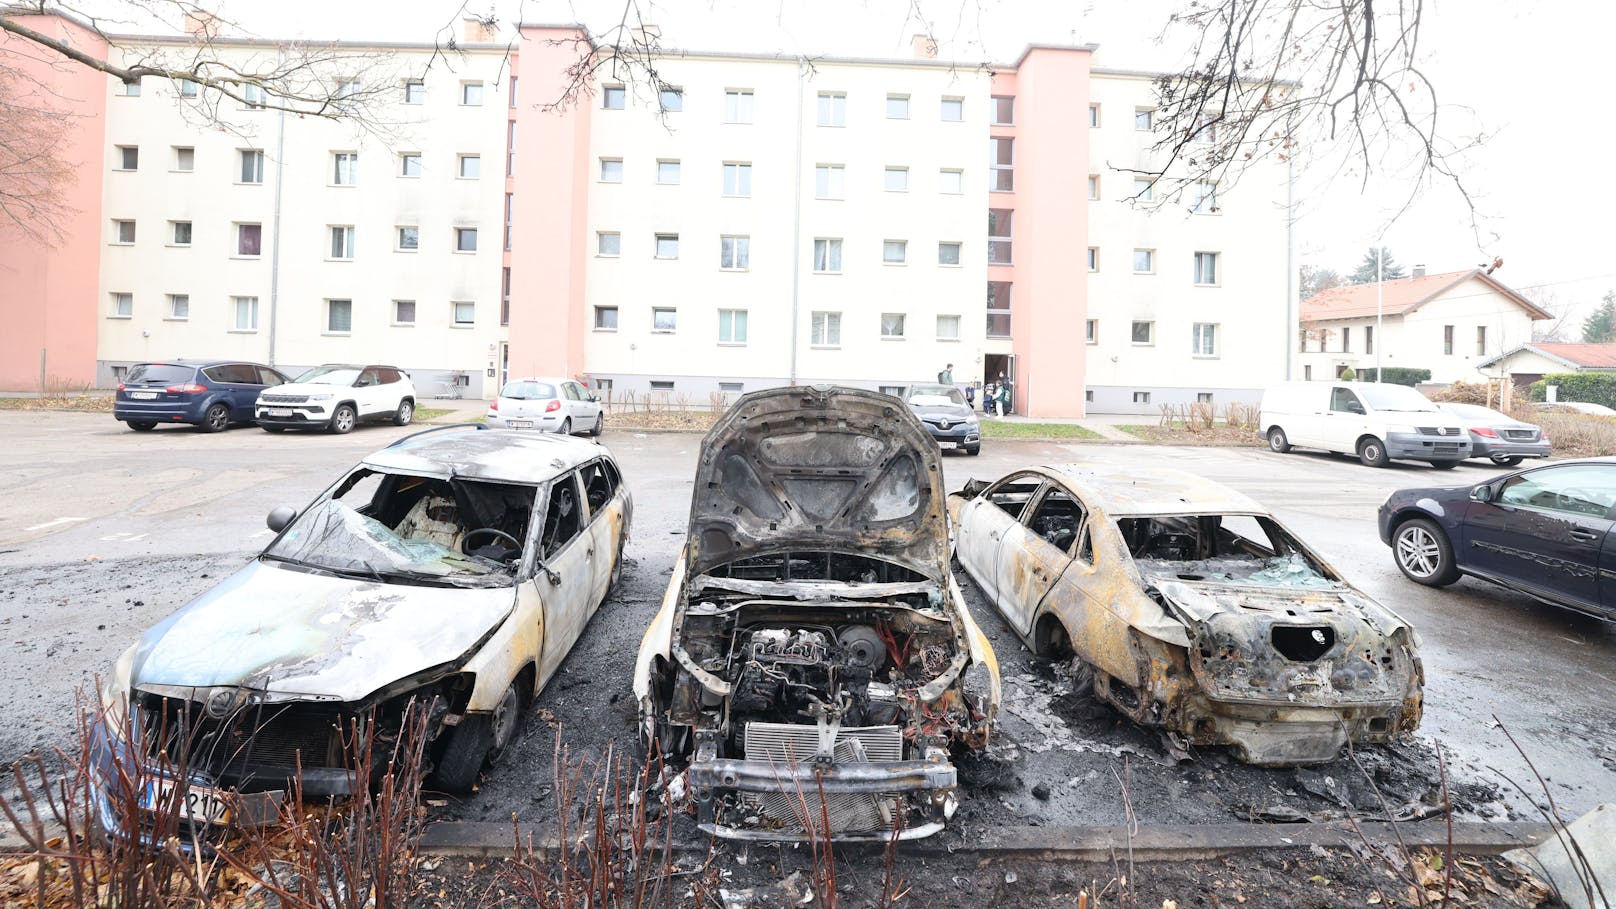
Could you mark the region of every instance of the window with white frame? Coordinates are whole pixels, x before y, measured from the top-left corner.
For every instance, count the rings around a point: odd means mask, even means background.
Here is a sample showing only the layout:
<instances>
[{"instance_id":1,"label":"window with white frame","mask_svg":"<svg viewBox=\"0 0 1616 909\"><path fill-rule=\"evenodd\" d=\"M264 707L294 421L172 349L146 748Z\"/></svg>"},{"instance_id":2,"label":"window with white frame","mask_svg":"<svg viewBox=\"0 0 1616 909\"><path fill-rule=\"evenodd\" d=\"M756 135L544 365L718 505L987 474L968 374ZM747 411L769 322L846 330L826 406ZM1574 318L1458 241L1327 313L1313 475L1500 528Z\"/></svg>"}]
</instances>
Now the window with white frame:
<instances>
[{"instance_id":1,"label":"window with white frame","mask_svg":"<svg viewBox=\"0 0 1616 909\"><path fill-rule=\"evenodd\" d=\"M814 252L813 271L817 273L840 273L842 269L842 238L815 238L814 243Z\"/></svg>"},{"instance_id":2,"label":"window with white frame","mask_svg":"<svg viewBox=\"0 0 1616 909\"><path fill-rule=\"evenodd\" d=\"M454 251L462 253L476 252L478 248L478 230L474 228L455 228L455 242Z\"/></svg>"},{"instance_id":3,"label":"window with white frame","mask_svg":"<svg viewBox=\"0 0 1616 909\"><path fill-rule=\"evenodd\" d=\"M1198 285L1216 285L1219 279L1218 266L1219 253L1214 252L1195 252L1194 257L1194 283Z\"/></svg>"},{"instance_id":4,"label":"window with white frame","mask_svg":"<svg viewBox=\"0 0 1616 909\"><path fill-rule=\"evenodd\" d=\"M623 183L623 160L618 158L600 158L600 182L607 183Z\"/></svg>"},{"instance_id":5,"label":"window with white frame","mask_svg":"<svg viewBox=\"0 0 1616 909\"><path fill-rule=\"evenodd\" d=\"M991 125L1000 126L1009 126L1014 124L1014 96L991 96Z\"/></svg>"},{"instance_id":6,"label":"window with white frame","mask_svg":"<svg viewBox=\"0 0 1616 909\"><path fill-rule=\"evenodd\" d=\"M886 118L891 119L909 119L910 99L909 95L887 94L886 99Z\"/></svg>"},{"instance_id":7,"label":"window with white frame","mask_svg":"<svg viewBox=\"0 0 1616 909\"><path fill-rule=\"evenodd\" d=\"M888 240L883 241L883 263L890 265L900 265L906 263L906 240Z\"/></svg>"},{"instance_id":8,"label":"window with white frame","mask_svg":"<svg viewBox=\"0 0 1616 909\"><path fill-rule=\"evenodd\" d=\"M110 294L110 301L111 309L109 315L116 318L132 318L133 304L133 294L126 292L115 292Z\"/></svg>"},{"instance_id":9,"label":"window with white frame","mask_svg":"<svg viewBox=\"0 0 1616 909\"><path fill-rule=\"evenodd\" d=\"M990 209L988 252L988 264L1011 264L1013 260L1013 235L1012 231L1013 211L1004 209Z\"/></svg>"},{"instance_id":10,"label":"window with white frame","mask_svg":"<svg viewBox=\"0 0 1616 909\"><path fill-rule=\"evenodd\" d=\"M113 232L112 243L118 245L133 245L136 241L136 222L132 220L112 220Z\"/></svg>"},{"instance_id":11,"label":"window with white frame","mask_svg":"<svg viewBox=\"0 0 1616 909\"><path fill-rule=\"evenodd\" d=\"M937 315L936 320L936 336L938 340L959 340L961 320L960 315Z\"/></svg>"},{"instance_id":12,"label":"window with white frame","mask_svg":"<svg viewBox=\"0 0 1616 909\"><path fill-rule=\"evenodd\" d=\"M750 238L746 236L738 236L721 236L721 270L744 271L749 268L749 254Z\"/></svg>"},{"instance_id":13,"label":"window with white frame","mask_svg":"<svg viewBox=\"0 0 1616 909\"><path fill-rule=\"evenodd\" d=\"M329 258L337 260L351 260L354 256L354 246L355 230L353 226L330 226L330 251Z\"/></svg>"},{"instance_id":14,"label":"window with white frame","mask_svg":"<svg viewBox=\"0 0 1616 909\"><path fill-rule=\"evenodd\" d=\"M718 342L722 344L742 345L747 343L748 337L748 311L743 309L720 309L718 312L719 322Z\"/></svg>"},{"instance_id":15,"label":"window with white frame","mask_svg":"<svg viewBox=\"0 0 1616 909\"><path fill-rule=\"evenodd\" d=\"M681 168L680 161L676 159L658 159L657 164L657 172L656 183L663 185L679 185Z\"/></svg>"},{"instance_id":16,"label":"window with white frame","mask_svg":"<svg viewBox=\"0 0 1616 909\"><path fill-rule=\"evenodd\" d=\"M605 85L602 91L602 108L609 110L621 110L625 109L626 93L625 87L621 85Z\"/></svg>"},{"instance_id":17,"label":"window with white frame","mask_svg":"<svg viewBox=\"0 0 1616 909\"><path fill-rule=\"evenodd\" d=\"M907 192L908 182L908 167L885 167L884 172L884 189L889 192Z\"/></svg>"},{"instance_id":18,"label":"window with white frame","mask_svg":"<svg viewBox=\"0 0 1616 909\"><path fill-rule=\"evenodd\" d=\"M169 320L178 321L189 320L189 294L169 294L167 298L168 302L168 312L165 318Z\"/></svg>"},{"instance_id":19,"label":"window with white frame","mask_svg":"<svg viewBox=\"0 0 1616 909\"><path fill-rule=\"evenodd\" d=\"M751 193L751 163L737 162L723 164L723 195L734 197L749 197Z\"/></svg>"},{"instance_id":20,"label":"window with white frame","mask_svg":"<svg viewBox=\"0 0 1616 909\"><path fill-rule=\"evenodd\" d=\"M990 281L987 284L986 307L986 335L991 338L1009 338L1011 327L1011 310L1012 282Z\"/></svg>"},{"instance_id":21,"label":"window with white frame","mask_svg":"<svg viewBox=\"0 0 1616 909\"><path fill-rule=\"evenodd\" d=\"M594 330L616 332L618 327L619 310L617 306L604 306L596 305L594 309Z\"/></svg>"},{"instance_id":22,"label":"window with white frame","mask_svg":"<svg viewBox=\"0 0 1616 909\"><path fill-rule=\"evenodd\" d=\"M326 299L326 321L324 333L329 334L349 334L352 330L352 301L347 299Z\"/></svg>"},{"instance_id":23,"label":"window with white frame","mask_svg":"<svg viewBox=\"0 0 1616 909\"><path fill-rule=\"evenodd\" d=\"M357 153L349 152L333 152L332 157L333 164L332 179L332 185L341 186L351 186L356 184L357 172Z\"/></svg>"},{"instance_id":24,"label":"window with white frame","mask_svg":"<svg viewBox=\"0 0 1616 909\"><path fill-rule=\"evenodd\" d=\"M232 304L232 330L240 332L250 332L258 330L258 296L236 296L231 298Z\"/></svg>"},{"instance_id":25,"label":"window with white frame","mask_svg":"<svg viewBox=\"0 0 1616 909\"><path fill-rule=\"evenodd\" d=\"M1154 118L1155 111L1151 108L1136 108L1135 113L1135 129L1141 131L1151 131L1154 129L1155 117Z\"/></svg>"},{"instance_id":26,"label":"window with white frame","mask_svg":"<svg viewBox=\"0 0 1616 909\"><path fill-rule=\"evenodd\" d=\"M461 179L480 179L480 155L468 154L462 154L457 156L458 165L457 176Z\"/></svg>"},{"instance_id":27,"label":"window with white frame","mask_svg":"<svg viewBox=\"0 0 1616 909\"><path fill-rule=\"evenodd\" d=\"M417 304L414 300L401 300L392 300L392 324L402 326L410 326L416 323Z\"/></svg>"},{"instance_id":28,"label":"window with white frame","mask_svg":"<svg viewBox=\"0 0 1616 909\"><path fill-rule=\"evenodd\" d=\"M461 89L460 102L462 106L481 106L483 102L483 83L479 81L466 81L461 83Z\"/></svg>"},{"instance_id":29,"label":"window with white frame","mask_svg":"<svg viewBox=\"0 0 1616 909\"><path fill-rule=\"evenodd\" d=\"M938 264L945 266L960 266L961 243L954 241L939 241L938 246Z\"/></svg>"},{"instance_id":30,"label":"window with white frame","mask_svg":"<svg viewBox=\"0 0 1616 909\"><path fill-rule=\"evenodd\" d=\"M675 389L675 382L671 380L650 380L649 385L650 391L654 393L672 393Z\"/></svg>"},{"instance_id":31,"label":"window with white frame","mask_svg":"<svg viewBox=\"0 0 1616 909\"><path fill-rule=\"evenodd\" d=\"M422 154L413 152L400 153L400 176L415 178L423 175Z\"/></svg>"},{"instance_id":32,"label":"window with white frame","mask_svg":"<svg viewBox=\"0 0 1616 909\"><path fill-rule=\"evenodd\" d=\"M881 318L881 338L886 339L901 339L905 337L906 315L902 313L882 313Z\"/></svg>"},{"instance_id":33,"label":"window with white frame","mask_svg":"<svg viewBox=\"0 0 1616 909\"><path fill-rule=\"evenodd\" d=\"M844 195L844 180L845 170L842 165L817 165L815 172L815 191L817 199L842 199Z\"/></svg>"},{"instance_id":34,"label":"window with white frame","mask_svg":"<svg viewBox=\"0 0 1616 909\"><path fill-rule=\"evenodd\" d=\"M655 258L664 259L677 259L679 255L679 234L655 234Z\"/></svg>"},{"instance_id":35,"label":"window with white frame","mask_svg":"<svg viewBox=\"0 0 1616 909\"><path fill-rule=\"evenodd\" d=\"M939 192L946 194L961 194L963 190L963 171L959 169L950 169L946 168L939 171Z\"/></svg>"},{"instance_id":36,"label":"window with white frame","mask_svg":"<svg viewBox=\"0 0 1616 909\"><path fill-rule=\"evenodd\" d=\"M619 231L597 231L597 255L603 257L616 257L621 255L621 236Z\"/></svg>"},{"instance_id":37,"label":"window with white frame","mask_svg":"<svg viewBox=\"0 0 1616 909\"><path fill-rule=\"evenodd\" d=\"M1013 139L1006 137L990 137L990 192L1010 192L1014 190L1014 178Z\"/></svg>"},{"instance_id":38,"label":"window with white frame","mask_svg":"<svg viewBox=\"0 0 1616 909\"><path fill-rule=\"evenodd\" d=\"M1132 269L1135 274L1152 274L1155 270L1155 258L1153 249L1146 249L1136 248L1133 252L1133 265Z\"/></svg>"},{"instance_id":39,"label":"window with white frame","mask_svg":"<svg viewBox=\"0 0 1616 909\"><path fill-rule=\"evenodd\" d=\"M1098 325L1098 319L1087 319L1085 328L1086 332L1086 343L1090 345L1097 345Z\"/></svg>"},{"instance_id":40,"label":"window with white frame","mask_svg":"<svg viewBox=\"0 0 1616 909\"><path fill-rule=\"evenodd\" d=\"M139 150L137 146L117 146L117 165L114 169L122 171L134 171L138 169Z\"/></svg>"},{"instance_id":41,"label":"window with white frame","mask_svg":"<svg viewBox=\"0 0 1616 909\"><path fill-rule=\"evenodd\" d=\"M1135 177L1134 182L1133 197L1140 201L1153 201L1155 197L1155 180L1149 177Z\"/></svg>"},{"instance_id":42,"label":"window with white frame","mask_svg":"<svg viewBox=\"0 0 1616 909\"><path fill-rule=\"evenodd\" d=\"M1132 397L1133 403L1138 404L1147 404L1151 403L1151 392L1145 391L1134 391Z\"/></svg>"},{"instance_id":43,"label":"window with white frame","mask_svg":"<svg viewBox=\"0 0 1616 909\"><path fill-rule=\"evenodd\" d=\"M188 99L197 98L199 95L199 85L196 81L185 78L178 79L178 93L179 97Z\"/></svg>"},{"instance_id":44,"label":"window with white frame","mask_svg":"<svg viewBox=\"0 0 1616 909\"><path fill-rule=\"evenodd\" d=\"M1131 325L1131 343L1135 345L1154 345L1154 321L1148 321L1134 320Z\"/></svg>"},{"instance_id":45,"label":"window with white frame","mask_svg":"<svg viewBox=\"0 0 1616 909\"><path fill-rule=\"evenodd\" d=\"M262 249L262 225L258 223L236 223L236 257L256 257L261 255Z\"/></svg>"},{"instance_id":46,"label":"window with white frame","mask_svg":"<svg viewBox=\"0 0 1616 909\"><path fill-rule=\"evenodd\" d=\"M1100 179L1099 175L1090 174L1087 183L1089 201L1097 201L1100 199Z\"/></svg>"},{"instance_id":47,"label":"window with white frame","mask_svg":"<svg viewBox=\"0 0 1616 909\"><path fill-rule=\"evenodd\" d=\"M1191 211L1201 214L1211 214L1219 212L1216 184L1211 182L1199 181L1192 184L1190 188Z\"/></svg>"},{"instance_id":48,"label":"window with white frame","mask_svg":"<svg viewBox=\"0 0 1616 909\"><path fill-rule=\"evenodd\" d=\"M819 92L817 98L818 103L817 124L822 127L841 127L845 126L846 102L846 94L838 92Z\"/></svg>"},{"instance_id":49,"label":"window with white frame","mask_svg":"<svg viewBox=\"0 0 1616 909\"><path fill-rule=\"evenodd\" d=\"M662 111L669 112L682 112L683 92L681 88L665 86L659 90L659 104Z\"/></svg>"},{"instance_id":50,"label":"window with white frame","mask_svg":"<svg viewBox=\"0 0 1616 909\"><path fill-rule=\"evenodd\" d=\"M740 394L744 392L744 383L738 382L719 382L718 385L720 391L726 394Z\"/></svg>"},{"instance_id":51,"label":"window with white frame","mask_svg":"<svg viewBox=\"0 0 1616 909\"><path fill-rule=\"evenodd\" d=\"M419 226L398 226L396 249L402 252L416 252L419 248Z\"/></svg>"},{"instance_id":52,"label":"window with white frame","mask_svg":"<svg viewBox=\"0 0 1616 909\"><path fill-rule=\"evenodd\" d=\"M963 122L963 109L964 99L955 97L943 97L941 101L940 115L943 122Z\"/></svg>"},{"instance_id":53,"label":"window with white frame","mask_svg":"<svg viewBox=\"0 0 1616 909\"><path fill-rule=\"evenodd\" d=\"M1098 247L1087 247L1087 261L1088 271L1093 272L1098 272L1100 268L1100 252Z\"/></svg>"},{"instance_id":54,"label":"window with white frame","mask_svg":"<svg viewBox=\"0 0 1616 909\"><path fill-rule=\"evenodd\" d=\"M725 123L736 124L749 124L753 122L753 113L754 95L751 90L739 89L726 90L725 97Z\"/></svg>"},{"instance_id":55,"label":"window with white frame","mask_svg":"<svg viewBox=\"0 0 1616 909\"><path fill-rule=\"evenodd\" d=\"M404 103L414 105L423 104L426 99L426 89L424 80L407 80L404 84Z\"/></svg>"},{"instance_id":56,"label":"window with white frame","mask_svg":"<svg viewBox=\"0 0 1616 909\"><path fill-rule=\"evenodd\" d=\"M241 84L241 96L244 102L244 108L248 110L260 110L265 108L268 98L268 92L260 85L251 83Z\"/></svg>"},{"instance_id":57,"label":"window with white frame","mask_svg":"<svg viewBox=\"0 0 1616 909\"><path fill-rule=\"evenodd\" d=\"M193 226L191 221L171 221L171 244L175 246L192 246Z\"/></svg>"},{"instance_id":58,"label":"window with white frame","mask_svg":"<svg viewBox=\"0 0 1616 909\"><path fill-rule=\"evenodd\" d=\"M654 307L652 311L653 317L653 332L660 333L671 333L677 331L677 309L672 307Z\"/></svg>"},{"instance_id":59,"label":"window with white frame","mask_svg":"<svg viewBox=\"0 0 1616 909\"><path fill-rule=\"evenodd\" d=\"M338 100L351 100L357 97L362 89L361 81L357 78L350 77L341 79L337 83L334 98Z\"/></svg>"},{"instance_id":60,"label":"window with white frame","mask_svg":"<svg viewBox=\"0 0 1616 909\"><path fill-rule=\"evenodd\" d=\"M195 152L194 147L186 146L173 146L174 160L173 169L177 172L193 172L195 164Z\"/></svg>"},{"instance_id":61,"label":"window with white frame","mask_svg":"<svg viewBox=\"0 0 1616 909\"><path fill-rule=\"evenodd\" d=\"M474 302L464 301L456 301L451 304L452 310L453 326L471 326L475 324L476 309Z\"/></svg>"},{"instance_id":62,"label":"window with white frame","mask_svg":"<svg viewBox=\"0 0 1616 909\"><path fill-rule=\"evenodd\" d=\"M1192 330L1192 352L1194 356L1205 357L1213 357L1217 355L1216 338L1218 325L1213 323L1194 323Z\"/></svg>"},{"instance_id":63,"label":"window with white frame","mask_svg":"<svg viewBox=\"0 0 1616 909\"><path fill-rule=\"evenodd\" d=\"M1098 128L1101 124L1101 106L1097 103L1091 103L1088 107L1088 125L1092 128Z\"/></svg>"},{"instance_id":64,"label":"window with white frame","mask_svg":"<svg viewBox=\"0 0 1616 909\"><path fill-rule=\"evenodd\" d=\"M1217 132L1216 115L1209 113L1202 113L1196 120L1195 127L1190 140L1197 143L1210 143L1215 141Z\"/></svg>"},{"instance_id":65,"label":"window with white frame","mask_svg":"<svg viewBox=\"0 0 1616 909\"><path fill-rule=\"evenodd\" d=\"M811 345L817 347L839 347L841 340L840 327L841 313L828 311L813 311L811 318Z\"/></svg>"},{"instance_id":66,"label":"window with white frame","mask_svg":"<svg viewBox=\"0 0 1616 909\"><path fill-rule=\"evenodd\" d=\"M262 184L264 177L264 154L262 150L250 149L242 149L238 151L239 161L239 183L246 184Z\"/></svg>"},{"instance_id":67,"label":"window with white frame","mask_svg":"<svg viewBox=\"0 0 1616 909\"><path fill-rule=\"evenodd\" d=\"M1197 392L1197 403L1202 403L1209 404L1214 403L1214 394L1210 392Z\"/></svg>"}]
</instances>

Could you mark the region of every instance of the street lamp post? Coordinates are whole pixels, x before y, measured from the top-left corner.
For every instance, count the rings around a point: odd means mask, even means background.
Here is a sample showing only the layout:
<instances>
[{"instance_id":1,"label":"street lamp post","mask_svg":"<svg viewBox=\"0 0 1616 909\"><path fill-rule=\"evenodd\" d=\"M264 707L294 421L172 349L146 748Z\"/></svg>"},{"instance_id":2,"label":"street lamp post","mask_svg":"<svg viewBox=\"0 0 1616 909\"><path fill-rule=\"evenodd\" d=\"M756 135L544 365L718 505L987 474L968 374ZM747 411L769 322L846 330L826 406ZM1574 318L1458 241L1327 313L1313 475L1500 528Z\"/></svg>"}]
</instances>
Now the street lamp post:
<instances>
[{"instance_id":1,"label":"street lamp post","mask_svg":"<svg viewBox=\"0 0 1616 909\"><path fill-rule=\"evenodd\" d=\"M1376 383L1382 382L1381 351L1384 343L1383 330L1383 280L1384 248L1383 239L1381 244L1377 246L1377 278L1376 287L1377 309L1375 336L1375 355Z\"/></svg>"}]
</instances>

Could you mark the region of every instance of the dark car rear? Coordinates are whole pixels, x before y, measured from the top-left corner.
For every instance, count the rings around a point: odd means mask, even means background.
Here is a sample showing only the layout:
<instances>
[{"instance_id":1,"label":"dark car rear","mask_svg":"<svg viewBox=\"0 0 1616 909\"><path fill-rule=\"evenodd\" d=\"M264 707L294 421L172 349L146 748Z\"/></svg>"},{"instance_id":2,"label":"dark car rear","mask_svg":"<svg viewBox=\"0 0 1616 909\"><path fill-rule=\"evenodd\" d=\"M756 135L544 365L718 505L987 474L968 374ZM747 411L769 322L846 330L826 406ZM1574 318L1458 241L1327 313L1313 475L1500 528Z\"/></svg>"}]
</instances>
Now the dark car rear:
<instances>
[{"instance_id":1,"label":"dark car rear","mask_svg":"<svg viewBox=\"0 0 1616 909\"><path fill-rule=\"evenodd\" d=\"M144 363L133 366L118 387L114 401L114 417L138 431L150 430L160 423L182 423L195 425L207 432L221 431L233 423L252 422L254 404L263 387L285 383L286 378L271 367L244 361L208 361L197 363Z\"/></svg>"}]
</instances>

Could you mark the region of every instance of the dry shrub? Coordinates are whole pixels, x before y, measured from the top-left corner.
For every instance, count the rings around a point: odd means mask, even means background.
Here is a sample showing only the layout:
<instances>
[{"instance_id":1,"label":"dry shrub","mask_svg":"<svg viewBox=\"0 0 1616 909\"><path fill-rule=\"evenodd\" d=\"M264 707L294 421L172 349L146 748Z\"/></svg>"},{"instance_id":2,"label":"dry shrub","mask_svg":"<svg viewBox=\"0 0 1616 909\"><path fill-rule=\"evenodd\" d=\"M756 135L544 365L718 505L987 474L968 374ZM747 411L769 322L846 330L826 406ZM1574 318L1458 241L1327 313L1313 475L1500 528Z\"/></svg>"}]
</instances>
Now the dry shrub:
<instances>
[{"instance_id":1,"label":"dry shrub","mask_svg":"<svg viewBox=\"0 0 1616 909\"><path fill-rule=\"evenodd\" d=\"M1540 426L1551 443L1554 457L1590 457L1616 454L1616 417L1589 414L1544 412L1528 408L1518 408L1510 415L1517 419Z\"/></svg>"},{"instance_id":2,"label":"dry shrub","mask_svg":"<svg viewBox=\"0 0 1616 909\"><path fill-rule=\"evenodd\" d=\"M1497 394L1487 383L1468 383L1458 380L1445 389L1434 389L1423 392L1427 398L1438 403L1456 403L1483 406L1497 406Z\"/></svg>"}]
</instances>

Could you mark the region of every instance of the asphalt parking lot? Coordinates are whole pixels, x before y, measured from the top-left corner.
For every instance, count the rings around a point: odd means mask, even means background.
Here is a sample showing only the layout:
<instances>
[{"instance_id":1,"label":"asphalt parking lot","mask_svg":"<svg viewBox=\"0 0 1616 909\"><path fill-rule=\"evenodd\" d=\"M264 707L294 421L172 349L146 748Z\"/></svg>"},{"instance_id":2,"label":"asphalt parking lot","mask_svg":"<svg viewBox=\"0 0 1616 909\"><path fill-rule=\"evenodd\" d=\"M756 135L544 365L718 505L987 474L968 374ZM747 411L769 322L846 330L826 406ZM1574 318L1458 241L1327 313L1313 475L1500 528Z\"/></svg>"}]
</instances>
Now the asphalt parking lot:
<instances>
[{"instance_id":1,"label":"asphalt parking lot","mask_svg":"<svg viewBox=\"0 0 1616 909\"><path fill-rule=\"evenodd\" d=\"M73 726L74 689L92 681L140 632L235 569L269 539L263 516L276 505L306 503L360 456L420 427L365 426L346 436L265 433L249 427L211 436L168 427L137 435L102 414L0 413L0 436L11 467L0 481L0 712L0 760L59 742ZM949 488L1034 463L1169 464L1226 483L1265 503L1359 587L1404 615L1421 634L1427 679L1425 720L1416 743L1362 755L1381 787L1409 803L1430 795L1434 742L1445 747L1461 812L1480 818L1533 815L1506 777L1536 790L1529 771L1492 719L1496 715L1542 769L1562 810L1573 817L1616 793L1616 627L1472 581L1434 592L1403 580L1374 531L1375 508L1400 486L1472 483L1499 470L1479 463L1441 474L1422 465L1370 470L1342 457L1235 449L1080 443L1002 442L985 446L981 457L948 456L943 460ZM1133 811L1146 823L1223 823L1277 805L1318 817L1360 806L1369 791L1337 780L1364 774L1345 759L1310 771L1260 771L1234 764L1222 753L1200 752L1187 765L1174 762L1157 739L1072 696L1052 667L1036 664L962 575L972 611L997 648L1006 682L1000 732L989 758L962 770L966 790L960 824L1122 822L1119 775L1124 755L1131 767ZM616 454L637 504L624 585L602 609L527 721L524 740L469 799L440 806L440 816L497 820L546 805L556 733L578 751L632 738L632 653L658 604L682 540L699 435L608 432L602 440Z\"/></svg>"}]
</instances>

